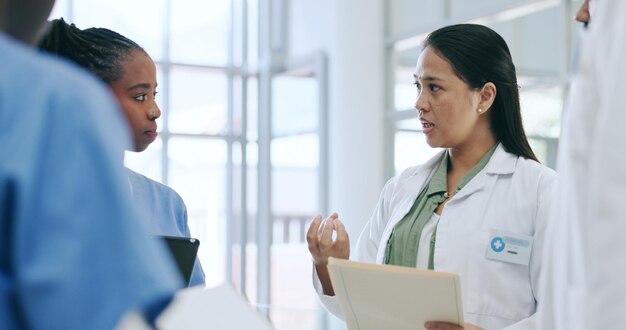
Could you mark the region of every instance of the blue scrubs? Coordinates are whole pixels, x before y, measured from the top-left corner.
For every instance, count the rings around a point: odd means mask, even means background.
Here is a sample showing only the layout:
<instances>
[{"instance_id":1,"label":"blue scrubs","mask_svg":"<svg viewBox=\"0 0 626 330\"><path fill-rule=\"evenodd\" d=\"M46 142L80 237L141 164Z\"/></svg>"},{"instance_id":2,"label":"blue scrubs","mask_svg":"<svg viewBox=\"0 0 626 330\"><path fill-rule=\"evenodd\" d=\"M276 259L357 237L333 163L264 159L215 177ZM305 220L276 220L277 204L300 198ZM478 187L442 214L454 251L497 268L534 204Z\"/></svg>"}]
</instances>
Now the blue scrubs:
<instances>
[{"instance_id":1,"label":"blue scrubs","mask_svg":"<svg viewBox=\"0 0 626 330\"><path fill-rule=\"evenodd\" d=\"M188 226L187 215L187 209L181 197L172 188L155 181L129 169L126 169L127 174L134 206L144 214L144 219L147 219L151 232L155 235L160 235L184 237L192 237ZM205 275L198 259L196 260L189 285L192 286L205 284Z\"/></svg>"},{"instance_id":2,"label":"blue scrubs","mask_svg":"<svg viewBox=\"0 0 626 330\"><path fill-rule=\"evenodd\" d=\"M87 74L36 52L0 33L0 184L0 329L112 329L124 313L132 309L142 310L149 319L162 311L182 283L179 275L163 244L147 238L149 231L132 206L122 164L123 151L130 141L122 116L105 88Z\"/></svg>"}]
</instances>

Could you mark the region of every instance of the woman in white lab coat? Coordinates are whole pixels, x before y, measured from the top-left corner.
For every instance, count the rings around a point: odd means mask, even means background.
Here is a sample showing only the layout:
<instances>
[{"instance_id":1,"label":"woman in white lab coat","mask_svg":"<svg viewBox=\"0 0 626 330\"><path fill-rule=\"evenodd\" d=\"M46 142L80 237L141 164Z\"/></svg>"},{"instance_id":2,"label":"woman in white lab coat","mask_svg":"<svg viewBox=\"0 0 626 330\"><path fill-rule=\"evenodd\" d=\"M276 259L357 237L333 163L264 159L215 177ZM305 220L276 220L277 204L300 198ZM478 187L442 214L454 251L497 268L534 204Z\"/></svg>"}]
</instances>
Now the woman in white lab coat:
<instances>
[{"instance_id":1,"label":"woman in white lab coat","mask_svg":"<svg viewBox=\"0 0 626 330\"><path fill-rule=\"evenodd\" d=\"M552 203L556 173L539 163L529 145L522 126L517 79L509 50L504 40L493 30L480 25L462 24L442 28L430 34L419 57L414 75L417 95L416 107L429 146L445 149L423 165L409 168L387 182L372 217L361 234L352 260L432 269L460 274L466 328L487 328L531 329L535 327L535 313L541 300L540 279L544 231ZM324 305L332 312L341 317L327 269L328 257L350 258L349 238L335 212L325 220L316 216L308 231L307 240L315 265L315 286ZM426 328L457 328L452 325L439 322L427 322Z\"/></svg>"}]
</instances>

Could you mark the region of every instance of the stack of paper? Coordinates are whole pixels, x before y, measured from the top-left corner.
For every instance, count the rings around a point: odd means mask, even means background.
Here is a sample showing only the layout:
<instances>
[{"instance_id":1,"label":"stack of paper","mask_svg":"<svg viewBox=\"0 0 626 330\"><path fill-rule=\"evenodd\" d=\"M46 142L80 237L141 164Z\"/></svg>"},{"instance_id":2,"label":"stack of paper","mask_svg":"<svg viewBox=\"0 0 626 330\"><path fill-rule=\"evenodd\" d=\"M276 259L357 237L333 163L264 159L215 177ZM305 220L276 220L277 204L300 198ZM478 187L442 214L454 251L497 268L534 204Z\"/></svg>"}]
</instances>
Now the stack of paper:
<instances>
[{"instance_id":1,"label":"stack of paper","mask_svg":"<svg viewBox=\"0 0 626 330\"><path fill-rule=\"evenodd\" d=\"M422 328L426 321L442 321L457 324L463 324L463 315L459 275L405 267L361 263L340 259L330 258L328 266L334 291L341 305L349 330L377 330L382 329L413 330Z\"/></svg>"},{"instance_id":2,"label":"stack of paper","mask_svg":"<svg viewBox=\"0 0 626 330\"><path fill-rule=\"evenodd\" d=\"M170 330L187 329L185 330L204 329L237 330L245 329L256 330L271 330L271 324L259 315L230 285L224 284L216 287L206 289L198 287L183 289L177 293L174 300L166 310L157 320L157 329Z\"/></svg>"}]
</instances>

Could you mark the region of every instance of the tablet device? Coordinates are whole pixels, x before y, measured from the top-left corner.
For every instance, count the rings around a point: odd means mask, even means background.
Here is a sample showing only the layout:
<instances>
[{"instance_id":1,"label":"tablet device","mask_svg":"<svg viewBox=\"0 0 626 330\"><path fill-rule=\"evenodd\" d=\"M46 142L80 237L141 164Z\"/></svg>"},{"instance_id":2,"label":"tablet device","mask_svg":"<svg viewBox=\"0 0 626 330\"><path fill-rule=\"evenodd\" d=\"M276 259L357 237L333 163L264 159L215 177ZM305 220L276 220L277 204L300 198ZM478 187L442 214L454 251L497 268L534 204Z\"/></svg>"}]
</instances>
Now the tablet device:
<instances>
[{"instance_id":1,"label":"tablet device","mask_svg":"<svg viewBox=\"0 0 626 330\"><path fill-rule=\"evenodd\" d=\"M195 262L200 242L198 239L185 237L163 236L157 236L165 241L171 253L186 284L189 285Z\"/></svg>"}]
</instances>

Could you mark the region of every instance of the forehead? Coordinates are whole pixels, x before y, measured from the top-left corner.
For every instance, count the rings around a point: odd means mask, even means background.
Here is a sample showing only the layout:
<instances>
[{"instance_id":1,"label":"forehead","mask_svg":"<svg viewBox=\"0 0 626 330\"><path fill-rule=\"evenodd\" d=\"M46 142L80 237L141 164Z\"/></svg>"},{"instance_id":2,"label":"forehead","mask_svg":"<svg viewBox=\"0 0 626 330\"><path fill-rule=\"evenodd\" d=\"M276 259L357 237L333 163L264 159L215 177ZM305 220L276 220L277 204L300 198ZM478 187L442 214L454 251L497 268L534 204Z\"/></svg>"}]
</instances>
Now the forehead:
<instances>
[{"instance_id":1,"label":"forehead","mask_svg":"<svg viewBox=\"0 0 626 330\"><path fill-rule=\"evenodd\" d=\"M417 61L416 67L414 73L415 77L421 79L425 77L436 77L442 79L446 78L450 76L456 76L452 67L447 60L442 57L437 53L430 47L426 47L421 53Z\"/></svg>"},{"instance_id":2,"label":"forehead","mask_svg":"<svg viewBox=\"0 0 626 330\"><path fill-rule=\"evenodd\" d=\"M156 78L156 67L153 61L147 54L140 50L133 50L129 55L122 63L122 67L123 73L122 80L130 80L134 81L139 80L143 80L146 82L153 82Z\"/></svg>"}]
</instances>

